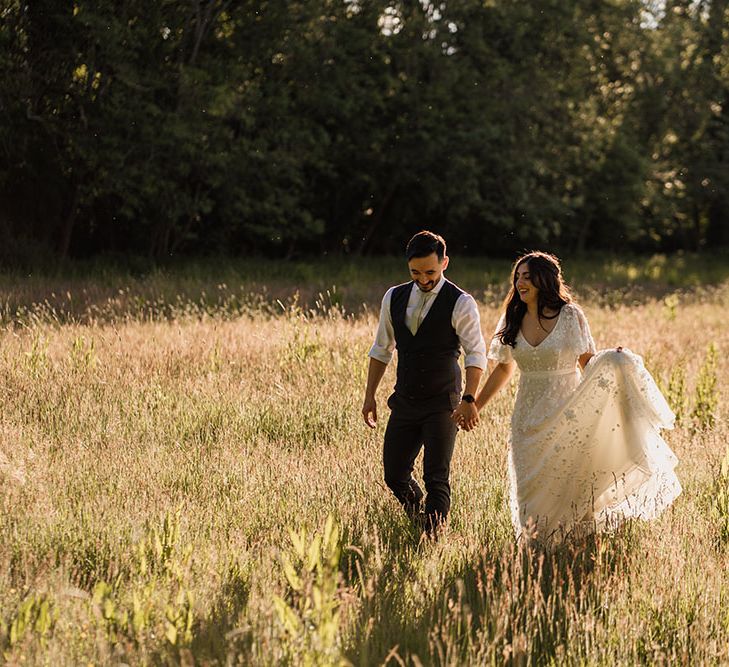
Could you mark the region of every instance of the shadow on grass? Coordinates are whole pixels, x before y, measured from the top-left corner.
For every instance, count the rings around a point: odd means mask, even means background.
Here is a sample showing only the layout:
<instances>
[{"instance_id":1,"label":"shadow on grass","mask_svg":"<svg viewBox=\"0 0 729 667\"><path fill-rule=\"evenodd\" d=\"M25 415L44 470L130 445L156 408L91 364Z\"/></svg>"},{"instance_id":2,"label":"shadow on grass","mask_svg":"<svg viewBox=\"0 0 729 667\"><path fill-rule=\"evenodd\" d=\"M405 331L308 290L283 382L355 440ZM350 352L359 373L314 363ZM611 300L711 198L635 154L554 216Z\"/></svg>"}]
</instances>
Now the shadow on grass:
<instances>
[{"instance_id":1,"label":"shadow on grass","mask_svg":"<svg viewBox=\"0 0 729 667\"><path fill-rule=\"evenodd\" d=\"M539 547L492 544L470 562L465 558L454 570L451 563L441 563L443 570L434 576L431 593L414 596L412 592L429 584L422 571L423 560L437 561L437 551L424 552L413 545L407 532L402 531L400 540L393 535L390 550L381 555L379 563L367 563L368 547L361 551L359 569L361 602L346 656L355 665L383 664L484 664L531 665L558 664L571 652L575 619L590 615L598 620L608 612L607 597L613 579L623 575L628 567L635 540L634 530L629 525L615 536L590 536L564 544L552 552ZM398 544L410 549L407 553L400 552Z\"/></svg>"},{"instance_id":2,"label":"shadow on grass","mask_svg":"<svg viewBox=\"0 0 729 667\"><path fill-rule=\"evenodd\" d=\"M237 563L229 567L226 577L207 617L199 622L193 630L194 638L190 648L197 661L203 663L209 661L215 664L227 664L227 659L233 649L238 653L249 654L252 638L244 631L236 632L239 620L248 603L250 592L250 582L248 574L240 569Z\"/></svg>"}]
</instances>

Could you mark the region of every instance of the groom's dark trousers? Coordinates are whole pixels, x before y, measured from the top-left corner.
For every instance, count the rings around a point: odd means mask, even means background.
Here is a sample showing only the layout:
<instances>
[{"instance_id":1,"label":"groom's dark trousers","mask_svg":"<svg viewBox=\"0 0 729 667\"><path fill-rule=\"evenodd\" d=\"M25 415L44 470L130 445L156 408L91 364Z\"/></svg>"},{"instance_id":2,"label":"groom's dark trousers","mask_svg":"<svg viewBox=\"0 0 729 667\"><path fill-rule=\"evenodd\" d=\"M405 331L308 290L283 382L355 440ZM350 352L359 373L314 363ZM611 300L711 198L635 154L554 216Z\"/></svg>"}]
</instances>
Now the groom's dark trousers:
<instances>
[{"instance_id":1,"label":"groom's dark trousers","mask_svg":"<svg viewBox=\"0 0 729 667\"><path fill-rule=\"evenodd\" d=\"M463 292L455 285L446 280L414 335L408 328L405 320L407 303L413 284L409 283L394 288L391 299L391 317L398 355L396 390L387 402L391 412L386 431L383 452L385 482L412 517L418 515L422 509L423 492L412 476L414 462L420 450L424 447L425 518L427 527L434 527L446 518L450 507L449 474L457 428L450 416L460 399L462 377L459 364L460 342L451 322L455 303Z\"/></svg>"},{"instance_id":2,"label":"groom's dark trousers","mask_svg":"<svg viewBox=\"0 0 729 667\"><path fill-rule=\"evenodd\" d=\"M385 434L383 455L385 482L411 517L415 517L424 509L428 525L436 525L447 517L450 507L450 492L449 475L457 429L450 417L452 409L439 410L421 401L413 401L394 393L387 402L392 411ZM424 449L423 476L427 497L423 508L423 491L413 477L414 463L422 447Z\"/></svg>"}]
</instances>

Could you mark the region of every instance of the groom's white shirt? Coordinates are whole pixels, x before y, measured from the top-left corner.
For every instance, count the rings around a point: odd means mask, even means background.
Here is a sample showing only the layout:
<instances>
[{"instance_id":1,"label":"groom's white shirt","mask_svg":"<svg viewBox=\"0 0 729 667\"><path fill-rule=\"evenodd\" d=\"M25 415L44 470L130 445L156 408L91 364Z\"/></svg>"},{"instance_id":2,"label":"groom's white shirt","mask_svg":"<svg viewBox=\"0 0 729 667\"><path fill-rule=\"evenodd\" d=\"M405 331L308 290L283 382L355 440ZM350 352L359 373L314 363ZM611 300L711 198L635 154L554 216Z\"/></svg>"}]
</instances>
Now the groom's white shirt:
<instances>
[{"instance_id":1,"label":"groom's white shirt","mask_svg":"<svg viewBox=\"0 0 729 667\"><path fill-rule=\"evenodd\" d=\"M452 315L451 322L465 354L465 367L476 367L486 370L487 366L486 348L481 330L479 313L474 297L464 292L455 303ZM368 356L387 364L391 361L395 347L395 338L391 315L391 296L395 287L391 287L385 294L382 301L379 322L374 342ZM413 283L406 309L406 325L411 328L413 318L417 316L421 300L421 292L415 283ZM445 281L446 277L442 276L431 292L432 296L426 300L421 316L421 322L426 316Z\"/></svg>"}]
</instances>

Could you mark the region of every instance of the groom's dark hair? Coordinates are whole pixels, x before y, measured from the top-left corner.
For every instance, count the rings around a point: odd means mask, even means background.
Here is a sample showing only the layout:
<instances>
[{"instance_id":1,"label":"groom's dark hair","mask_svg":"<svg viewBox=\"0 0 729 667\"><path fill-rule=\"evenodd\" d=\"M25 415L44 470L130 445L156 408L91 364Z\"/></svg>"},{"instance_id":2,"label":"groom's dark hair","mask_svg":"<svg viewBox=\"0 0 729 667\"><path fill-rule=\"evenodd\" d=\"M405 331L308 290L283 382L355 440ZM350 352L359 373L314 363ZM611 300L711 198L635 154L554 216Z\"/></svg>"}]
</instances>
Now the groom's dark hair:
<instances>
[{"instance_id":1,"label":"groom's dark hair","mask_svg":"<svg viewBox=\"0 0 729 667\"><path fill-rule=\"evenodd\" d=\"M406 251L406 257L408 261L414 258L419 258L426 257L434 253L437 255L438 261L442 261L446 253L446 244L444 239L439 235L429 231L423 230L414 235L407 244Z\"/></svg>"}]
</instances>

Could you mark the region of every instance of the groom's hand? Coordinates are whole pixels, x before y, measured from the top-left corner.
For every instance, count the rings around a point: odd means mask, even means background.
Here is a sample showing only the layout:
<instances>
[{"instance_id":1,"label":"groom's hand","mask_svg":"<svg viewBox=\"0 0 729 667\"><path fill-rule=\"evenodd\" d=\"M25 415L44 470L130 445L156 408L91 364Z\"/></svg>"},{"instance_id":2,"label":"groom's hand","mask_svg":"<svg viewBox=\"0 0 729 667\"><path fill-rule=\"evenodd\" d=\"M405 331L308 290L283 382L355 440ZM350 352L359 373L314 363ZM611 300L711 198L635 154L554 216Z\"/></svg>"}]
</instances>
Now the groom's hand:
<instances>
[{"instance_id":1,"label":"groom's hand","mask_svg":"<svg viewBox=\"0 0 729 667\"><path fill-rule=\"evenodd\" d=\"M364 402L362 409L362 413L365 424L369 427L374 429L376 427L377 419L377 414L376 401L374 397L366 396Z\"/></svg>"},{"instance_id":2,"label":"groom's hand","mask_svg":"<svg viewBox=\"0 0 729 667\"><path fill-rule=\"evenodd\" d=\"M474 404L463 401L461 401L457 408L451 413L451 419L461 428L466 431L472 430L479 422L479 416L478 411Z\"/></svg>"}]
</instances>

